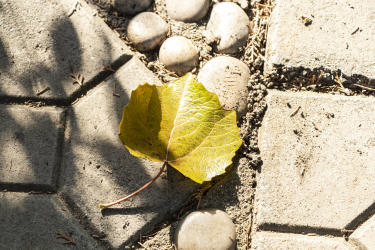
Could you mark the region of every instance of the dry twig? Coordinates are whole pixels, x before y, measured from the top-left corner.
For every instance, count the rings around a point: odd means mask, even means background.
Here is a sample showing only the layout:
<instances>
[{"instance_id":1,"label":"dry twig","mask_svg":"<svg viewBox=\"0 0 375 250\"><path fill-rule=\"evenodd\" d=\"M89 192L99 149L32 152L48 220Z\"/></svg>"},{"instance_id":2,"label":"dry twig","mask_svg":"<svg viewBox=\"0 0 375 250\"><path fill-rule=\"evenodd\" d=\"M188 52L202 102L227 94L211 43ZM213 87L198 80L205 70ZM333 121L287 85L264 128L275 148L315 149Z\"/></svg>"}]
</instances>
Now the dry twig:
<instances>
[{"instance_id":1,"label":"dry twig","mask_svg":"<svg viewBox=\"0 0 375 250\"><path fill-rule=\"evenodd\" d=\"M100 70L100 72L111 71L111 72L115 72L115 70L109 65L107 66L103 64L104 67Z\"/></svg>"},{"instance_id":2,"label":"dry twig","mask_svg":"<svg viewBox=\"0 0 375 250\"><path fill-rule=\"evenodd\" d=\"M60 236L56 236L56 238L63 238L67 240L66 242L63 242L63 244L70 244L68 243L76 244L75 240L71 238L70 233L69 233L66 235L65 233L63 234L59 232L56 233Z\"/></svg>"},{"instance_id":3,"label":"dry twig","mask_svg":"<svg viewBox=\"0 0 375 250\"><path fill-rule=\"evenodd\" d=\"M45 88L41 90L37 90L36 95L40 96L38 95L40 95L46 91L50 89L50 87L48 86L46 87Z\"/></svg>"},{"instance_id":4,"label":"dry twig","mask_svg":"<svg viewBox=\"0 0 375 250\"><path fill-rule=\"evenodd\" d=\"M75 72L73 67L69 59L68 58L69 64L69 66L72 72L70 77L73 81L74 79L74 83L77 83L81 85L82 87L83 83L83 79L84 81L83 75L80 74Z\"/></svg>"}]
</instances>

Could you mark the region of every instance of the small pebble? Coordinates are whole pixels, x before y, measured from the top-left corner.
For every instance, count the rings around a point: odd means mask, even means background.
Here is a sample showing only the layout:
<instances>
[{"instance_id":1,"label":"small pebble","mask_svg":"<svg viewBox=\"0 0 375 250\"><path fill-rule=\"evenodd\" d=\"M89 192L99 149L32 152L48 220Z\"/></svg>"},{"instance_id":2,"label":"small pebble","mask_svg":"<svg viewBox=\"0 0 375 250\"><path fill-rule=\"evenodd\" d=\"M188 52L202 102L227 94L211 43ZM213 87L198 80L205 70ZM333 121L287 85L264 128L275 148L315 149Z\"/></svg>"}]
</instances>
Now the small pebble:
<instances>
[{"instance_id":1,"label":"small pebble","mask_svg":"<svg viewBox=\"0 0 375 250\"><path fill-rule=\"evenodd\" d=\"M166 7L168 15L169 18L177 21L190 22L196 22L202 19L207 13L209 8L210 0L166 0Z\"/></svg>"},{"instance_id":2,"label":"small pebble","mask_svg":"<svg viewBox=\"0 0 375 250\"><path fill-rule=\"evenodd\" d=\"M164 65L168 70L172 71L181 76L194 69L198 64L198 60L199 58L197 50L194 46L191 41L183 37L179 36L175 36L165 40L161 47L159 52L159 56L160 62L164 64Z\"/></svg>"},{"instance_id":3,"label":"small pebble","mask_svg":"<svg viewBox=\"0 0 375 250\"><path fill-rule=\"evenodd\" d=\"M213 8L209 21L207 25L207 31L212 32L212 36L221 38L219 43L212 45L216 52L224 54L230 54L238 52L239 47L246 45L248 36L250 31L249 26L249 18L242 8L236 4L231 2L223 2L215 5Z\"/></svg>"},{"instance_id":4,"label":"small pebble","mask_svg":"<svg viewBox=\"0 0 375 250\"><path fill-rule=\"evenodd\" d=\"M142 52L152 50L156 48L167 36L168 30L168 24L160 17L156 14L149 12L143 12L134 17L129 23L127 30L127 34L129 39L133 44L137 50Z\"/></svg>"},{"instance_id":5,"label":"small pebble","mask_svg":"<svg viewBox=\"0 0 375 250\"><path fill-rule=\"evenodd\" d=\"M134 15L145 10L151 5L152 1L153 0L114 0L114 7L116 10L117 11L123 14L130 15Z\"/></svg>"},{"instance_id":6,"label":"small pebble","mask_svg":"<svg viewBox=\"0 0 375 250\"><path fill-rule=\"evenodd\" d=\"M248 90L247 85L250 78L250 71L246 64L237 59L232 57L221 56L210 60L210 61L203 66L198 75L197 80L203 84L208 91L216 93L218 96L221 104L224 108L233 109L237 112L237 118L238 118L246 114L247 110L247 104Z\"/></svg>"},{"instance_id":7,"label":"small pebble","mask_svg":"<svg viewBox=\"0 0 375 250\"><path fill-rule=\"evenodd\" d=\"M212 209L203 209L193 212L180 222L175 232L175 244L178 249L191 250L204 249L227 250L234 250L236 246L236 229L232 221L226 213L220 210L210 208Z\"/></svg>"}]
</instances>

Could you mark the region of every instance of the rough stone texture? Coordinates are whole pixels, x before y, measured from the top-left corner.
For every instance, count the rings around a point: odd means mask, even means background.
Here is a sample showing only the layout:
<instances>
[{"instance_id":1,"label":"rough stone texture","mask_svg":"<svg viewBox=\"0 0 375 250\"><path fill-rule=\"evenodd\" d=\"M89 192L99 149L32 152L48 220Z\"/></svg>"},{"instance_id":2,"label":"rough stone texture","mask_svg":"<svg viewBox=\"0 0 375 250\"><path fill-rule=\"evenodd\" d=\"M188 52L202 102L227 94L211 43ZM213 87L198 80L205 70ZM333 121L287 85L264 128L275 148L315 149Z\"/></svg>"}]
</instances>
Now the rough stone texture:
<instances>
[{"instance_id":1,"label":"rough stone texture","mask_svg":"<svg viewBox=\"0 0 375 250\"><path fill-rule=\"evenodd\" d=\"M42 99L52 99L66 102L68 98L75 92L79 95L81 88L79 84L74 84L70 76L69 59L75 71L83 75L85 86L97 83L104 79L104 74L99 74L100 69L103 68L103 64L112 64L115 69L130 59L131 52L109 27L97 16L96 12L83 1L76 5L77 0L69 0L61 1L57 0L45 1L31 0L33 1L7 1L2 3L0 14L0 70L1 74L0 87L0 101L7 98ZM39 96L36 95L37 90L45 89L48 85L51 89ZM75 11L68 16L75 5Z\"/></svg>"},{"instance_id":2,"label":"rough stone texture","mask_svg":"<svg viewBox=\"0 0 375 250\"><path fill-rule=\"evenodd\" d=\"M317 236L312 236L292 234L277 233L265 232L257 232L252 238L252 250L285 250L289 249L312 250L318 250L322 249L329 250L354 250L355 248L353 247L342 238L333 238Z\"/></svg>"},{"instance_id":3,"label":"rough stone texture","mask_svg":"<svg viewBox=\"0 0 375 250\"><path fill-rule=\"evenodd\" d=\"M63 138L64 124L65 121L63 109L49 107L35 108L17 105L0 105L0 189L5 188L9 190L22 190L26 189L41 190L55 190L57 173L61 158L61 143Z\"/></svg>"},{"instance_id":4,"label":"rough stone texture","mask_svg":"<svg viewBox=\"0 0 375 250\"><path fill-rule=\"evenodd\" d=\"M212 32L213 37L220 37L220 43L212 45L216 52L223 54L230 54L238 52L239 47L246 45L246 44L250 30L249 27L249 18L242 8L236 4L228 2L218 3L213 7L209 21L207 25L207 31Z\"/></svg>"},{"instance_id":5,"label":"rough stone texture","mask_svg":"<svg viewBox=\"0 0 375 250\"><path fill-rule=\"evenodd\" d=\"M185 219L181 221L175 233L175 243L178 249L191 250L199 249L234 250L236 245L236 230L234 224L226 213L217 209L212 208L210 209L203 209L190 213Z\"/></svg>"},{"instance_id":6,"label":"rough stone texture","mask_svg":"<svg viewBox=\"0 0 375 250\"><path fill-rule=\"evenodd\" d=\"M55 195L39 194L41 195L31 195L23 193L0 192L0 236L1 248L10 250L25 249L104 249L90 235L87 231L83 229L76 218L72 216L68 209L64 205ZM56 238L58 232L69 234L75 240L76 244L62 244L67 241L62 238Z\"/></svg>"},{"instance_id":7,"label":"rough stone texture","mask_svg":"<svg viewBox=\"0 0 375 250\"><path fill-rule=\"evenodd\" d=\"M372 217L354 231L354 233L350 235L349 239L350 243L351 243L356 246L361 250L375 249L375 216L372 216Z\"/></svg>"},{"instance_id":8,"label":"rough stone texture","mask_svg":"<svg viewBox=\"0 0 375 250\"><path fill-rule=\"evenodd\" d=\"M151 0L113 0L114 2L114 8L119 12L128 15L134 15L139 13L140 12L144 11L150 6L153 1Z\"/></svg>"},{"instance_id":9,"label":"rough stone texture","mask_svg":"<svg viewBox=\"0 0 375 250\"><path fill-rule=\"evenodd\" d=\"M171 213L178 209L188 197L199 185L188 179L172 168L168 168L167 175L158 179L149 187L128 201L100 212L98 207L99 203L105 203L117 200L137 190L157 175L162 164L148 161L132 156L121 143L118 137L119 125L122 118L123 107L128 104L131 93L140 83L161 84L157 78L135 57L116 72L108 81L103 83L76 104L68 113L64 157L60 182L61 190L60 195L90 227L97 234L112 245L116 249L139 239L139 234L146 235L154 226L170 217ZM113 88L116 81L116 91L121 97L113 96Z\"/></svg>"},{"instance_id":10,"label":"rough stone texture","mask_svg":"<svg viewBox=\"0 0 375 250\"><path fill-rule=\"evenodd\" d=\"M166 0L166 7L168 15L169 18L177 21L190 22L197 22L203 18L207 13L209 8L210 2L209 0Z\"/></svg>"},{"instance_id":11,"label":"rough stone texture","mask_svg":"<svg viewBox=\"0 0 375 250\"><path fill-rule=\"evenodd\" d=\"M338 96L310 93L290 93L270 91L266 98L268 107L260 131L259 146L263 163L256 193L257 215L257 225L264 230L278 230L314 232L328 233L332 235L340 235L340 229L354 229L375 211L374 206L375 195L372 189L375 172L375 98L367 98ZM302 106L295 115L291 116L298 106Z\"/></svg>"},{"instance_id":12,"label":"rough stone texture","mask_svg":"<svg viewBox=\"0 0 375 250\"><path fill-rule=\"evenodd\" d=\"M374 30L375 28L375 6L372 0L350 0L329 1L323 0L311 1L289 0L276 0L276 6L271 15L271 21L269 27L266 57L270 63L279 64L283 64L287 66L296 66L300 65L304 67L311 68L323 66L324 68L341 69L345 75L360 74L373 78L375 77L375 49L372 42L375 38ZM311 19L312 23L306 27L302 21L301 14ZM353 32L359 28L358 32Z\"/></svg>"},{"instance_id":13,"label":"rough stone texture","mask_svg":"<svg viewBox=\"0 0 375 250\"><path fill-rule=\"evenodd\" d=\"M198 65L198 60L199 58L197 50L194 46L191 41L183 37L176 36L166 39L161 47L159 52L159 56L160 62L162 62L168 70L173 71L177 74L181 76L187 73L191 70Z\"/></svg>"},{"instance_id":14,"label":"rough stone texture","mask_svg":"<svg viewBox=\"0 0 375 250\"><path fill-rule=\"evenodd\" d=\"M236 110L238 118L246 114L247 110L247 104L248 90L247 86L250 78L250 71L246 64L235 58L230 57L220 56L211 60L203 66L198 75L197 80L203 84L206 89L217 94L223 107Z\"/></svg>"},{"instance_id":15,"label":"rough stone texture","mask_svg":"<svg viewBox=\"0 0 375 250\"><path fill-rule=\"evenodd\" d=\"M168 30L168 24L160 17L156 14L148 12L144 12L139 14L132 19L129 23L127 30L127 34L129 39L133 44L137 50L142 51L146 51L155 49L167 36Z\"/></svg>"}]
</instances>

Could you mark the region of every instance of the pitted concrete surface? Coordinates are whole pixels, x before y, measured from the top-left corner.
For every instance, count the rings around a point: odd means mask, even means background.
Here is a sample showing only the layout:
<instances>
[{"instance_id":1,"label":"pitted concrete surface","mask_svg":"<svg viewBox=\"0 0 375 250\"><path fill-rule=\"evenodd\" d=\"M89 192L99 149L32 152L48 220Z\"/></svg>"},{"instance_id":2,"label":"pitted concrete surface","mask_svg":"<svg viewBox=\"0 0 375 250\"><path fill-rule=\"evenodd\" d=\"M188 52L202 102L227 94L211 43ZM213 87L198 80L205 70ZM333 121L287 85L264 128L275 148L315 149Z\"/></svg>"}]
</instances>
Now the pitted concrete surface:
<instances>
[{"instance_id":1,"label":"pitted concrete surface","mask_svg":"<svg viewBox=\"0 0 375 250\"><path fill-rule=\"evenodd\" d=\"M373 43L375 36L374 32L375 26L375 3L371 0L340 0L336 1L318 0L313 1L289 0L276 0L276 6L271 15L268 36L266 57L270 64L279 64L296 67L301 66L308 68L317 68L321 66L335 70L339 69L346 75L359 74L371 78L375 78L375 50ZM311 24L305 25L302 20L301 15L312 20ZM269 72L269 66L266 71Z\"/></svg>"},{"instance_id":2,"label":"pitted concrete surface","mask_svg":"<svg viewBox=\"0 0 375 250\"><path fill-rule=\"evenodd\" d=\"M0 194L0 235L1 249L15 250L22 249L105 249L90 235L88 231L83 229L78 220L71 214L67 208L55 195L43 194L33 194L21 193L5 192ZM75 244L71 243L67 244L67 240L63 238L57 238L59 232L66 235L69 235L72 241L74 240Z\"/></svg>"},{"instance_id":3,"label":"pitted concrete surface","mask_svg":"<svg viewBox=\"0 0 375 250\"><path fill-rule=\"evenodd\" d=\"M84 87L97 84L104 79L104 73L100 73L104 63L106 65L112 64L114 68L119 67L131 58L131 52L110 28L97 16L96 12L87 5L85 1L67 0L63 1L35 1L2 1L0 8L0 70L1 74L0 99L13 98L49 99L65 102L75 93L77 97L82 91L81 85L75 82L70 78L71 70L69 66L69 60L75 71L84 76ZM50 87L48 91L38 96L36 92L46 87Z\"/></svg>"},{"instance_id":4,"label":"pitted concrete surface","mask_svg":"<svg viewBox=\"0 0 375 250\"><path fill-rule=\"evenodd\" d=\"M32 108L21 105L0 105L0 185L0 189L17 190L38 190L51 191L56 189L56 181L58 169L60 165L63 134L65 123L65 113L63 109L50 107Z\"/></svg>"},{"instance_id":5,"label":"pitted concrete surface","mask_svg":"<svg viewBox=\"0 0 375 250\"><path fill-rule=\"evenodd\" d=\"M354 229L366 220L374 211L373 206L375 199L375 195L372 191L373 181L375 177L375 98L369 98L351 97L306 93L295 94L275 91L270 91L267 97L268 108L260 132L259 144L263 163L256 193L257 215L257 223L259 227L268 230L295 230L337 234L343 229Z\"/></svg>"},{"instance_id":6,"label":"pitted concrete surface","mask_svg":"<svg viewBox=\"0 0 375 250\"><path fill-rule=\"evenodd\" d=\"M297 249L306 250L318 250L322 249L329 250L355 250L356 248L352 246L342 238L332 238L323 236L309 235L285 234L281 233L263 232L257 232L252 238L252 249L257 250L277 250Z\"/></svg>"}]
</instances>

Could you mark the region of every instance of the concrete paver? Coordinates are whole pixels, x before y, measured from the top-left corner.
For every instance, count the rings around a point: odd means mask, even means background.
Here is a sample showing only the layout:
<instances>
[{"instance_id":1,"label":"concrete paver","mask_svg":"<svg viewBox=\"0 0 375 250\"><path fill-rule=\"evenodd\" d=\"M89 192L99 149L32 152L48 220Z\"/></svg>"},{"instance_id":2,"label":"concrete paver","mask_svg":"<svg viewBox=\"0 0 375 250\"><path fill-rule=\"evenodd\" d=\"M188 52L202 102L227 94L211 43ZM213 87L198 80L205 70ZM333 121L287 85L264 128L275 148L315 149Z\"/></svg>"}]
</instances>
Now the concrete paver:
<instances>
[{"instance_id":1,"label":"concrete paver","mask_svg":"<svg viewBox=\"0 0 375 250\"><path fill-rule=\"evenodd\" d=\"M11 98L58 100L65 103L71 101L70 97L75 93L77 98L86 86L91 86L99 83L109 72L98 74L104 65L112 64L114 68L119 67L131 58L131 52L110 28L97 16L96 12L83 1L70 0L60 1L55 0L49 1L6 1L1 4L0 11L0 70L1 74L0 87L0 99L5 100ZM71 71L68 60L70 60L75 71L84 76L84 85L83 89L78 83L74 84L70 76ZM49 85L50 89L37 97L36 92L43 89Z\"/></svg>"},{"instance_id":2,"label":"concrete paver","mask_svg":"<svg viewBox=\"0 0 375 250\"><path fill-rule=\"evenodd\" d=\"M271 15L268 36L266 57L271 64L282 64L288 66L302 66L306 68L316 68L322 66L325 68L337 69L341 69L343 73L349 76L353 74L360 74L371 78L375 78L375 49L372 45L375 38L374 30L375 28L375 6L372 0L343 0L333 1L319 0L311 1L289 0L276 0L276 6ZM306 26L302 21L301 16L303 15L311 19L312 23ZM267 71L271 70L268 66Z\"/></svg>"},{"instance_id":3,"label":"concrete paver","mask_svg":"<svg viewBox=\"0 0 375 250\"><path fill-rule=\"evenodd\" d=\"M375 249L375 218L373 215L371 218L358 228L354 231L354 233L350 235L349 240L352 244L356 246L361 250L371 249Z\"/></svg>"},{"instance_id":4,"label":"concrete paver","mask_svg":"<svg viewBox=\"0 0 375 250\"><path fill-rule=\"evenodd\" d=\"M64 162L62 167L60 185L61 189L60 196L76 210L78 216L86 216L91 228L104 240L108 240L113 248L123 247L131 242L139 239L139 234L145 235L157 224L169 219L172 213L179 209L184 201L198 188L200 184L195 183L172 168L168 168L167 177L159 178L149 187L131 199L113 208L99 211L98 204L114 201L126 196L137 190L153 178L157 174L162 163L151 162L132 156L121 143L118 137L119 127L122 117L123 108L129 101L131 92L140 84L147 82L151 84L161 84L157 78L135 57L116 72L108 81L103 83L72 107L67 116L67 126L65 140ZM113 96L113 90L116 81L116 91L121 97Z\"/></svg>"},{"instance_id":5,"label":"concrete paver","mask_svg":"<svg viewBox=\"0 0 375 250\"><path fill-rule=\"evenodd\" d=\"M325 234L340 235L340 229L353 229L366 220L374 211L373 207L375 196L372 188L375 175L375 109L374 98L347 97L309 93L291 93L270 91L267 97L268 108L260 131L259 144L263 163L256 193L257 215L257 225L264 230L277 230L313 232L319 232ZM295 112L298 106L301 107Z\"/></svg>"},{"instance_id":6,"label":"concrete paver","mask_svg":"<svg viewBox=\"0 0 375 250\"><path fill-rule=\"evenodd\" d=\"M55 195L31 195L24 193L0 192L0 235L1 249L15 250L22 249L103 249L89 233L82 228L78 221ZM77 244L63 244L67 240L56 237L58 232L68 234L68 232Z\"/></svg>"},{"instance_id":7,"label":"concrete paver","mask_svg":"<svg viewBox=\"0 0 375 250\"><path fill-rule=\"evenodd\" d=\"M277 233L267 232L257 232L252 238L252 250L271 250L275 249L279 250L290 249L310 250L314 250L323 249L328 250L332 249L339 250L343 250L356 249L353 247L342 238L332 238L321 236L312 236L292 234Z\"/></svg>"},{"instance_id":8,"label":"concrete paver","mask_svg":"<svg viewBox=\"0 0 375 250\"><path fill-rule=\"evenodd\" d=\"M61 154L61 144L63 139L63 135L65 119L65 113L62 108L45 107L41 108L34 108L18 105L0 105L0 184L0 188L11 190L23 190L27 189L36 190L55 190L58 167L60 166Z\"/></svg>"}]
</instances>

